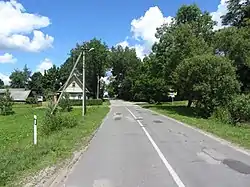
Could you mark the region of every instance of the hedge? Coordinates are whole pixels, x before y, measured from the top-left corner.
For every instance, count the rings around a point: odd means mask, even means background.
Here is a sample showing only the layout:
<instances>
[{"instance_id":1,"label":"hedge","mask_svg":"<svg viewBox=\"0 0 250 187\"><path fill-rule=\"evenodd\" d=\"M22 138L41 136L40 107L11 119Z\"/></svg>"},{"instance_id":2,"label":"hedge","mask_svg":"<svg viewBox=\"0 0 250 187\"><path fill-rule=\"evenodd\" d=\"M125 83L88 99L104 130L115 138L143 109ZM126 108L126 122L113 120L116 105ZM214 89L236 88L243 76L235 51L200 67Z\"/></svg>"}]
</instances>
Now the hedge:
<instances>
[{"instance_id":1,"label":"hedge","mask_svg":"<svg viewBox=\"0 0 250 187\"><path fill-rule=\"evenodd\" d=\"M89 106L98 105L102 105L103 103L102 99L88 99L90 100L86 100L86 105ZM82 106L82 100L71 100L72 107L73 106Z\"/></svg>"}]
</instances>

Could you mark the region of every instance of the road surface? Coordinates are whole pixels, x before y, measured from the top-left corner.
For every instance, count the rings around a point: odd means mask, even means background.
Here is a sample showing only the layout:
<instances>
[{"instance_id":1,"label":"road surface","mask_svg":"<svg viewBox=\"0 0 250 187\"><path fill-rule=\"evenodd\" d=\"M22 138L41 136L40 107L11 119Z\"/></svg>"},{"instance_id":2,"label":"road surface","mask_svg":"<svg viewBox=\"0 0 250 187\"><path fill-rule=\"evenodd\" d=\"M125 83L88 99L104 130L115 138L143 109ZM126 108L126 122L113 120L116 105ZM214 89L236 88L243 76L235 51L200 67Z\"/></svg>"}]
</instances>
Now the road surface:
<instances>
[{"instance_id":1,"label":"road surface","mask_svg":"<svg viewBox=\"0 0 250 187\"><path fill-rule=\"evenodd\" d=\"M73 168L64 182L64 186L69 187L250 187L250 156L199 132L186 126L150 111L122 101L112 101L111 111L91 142L89 147L80 160Z\"/></svg>"}]
</instances>

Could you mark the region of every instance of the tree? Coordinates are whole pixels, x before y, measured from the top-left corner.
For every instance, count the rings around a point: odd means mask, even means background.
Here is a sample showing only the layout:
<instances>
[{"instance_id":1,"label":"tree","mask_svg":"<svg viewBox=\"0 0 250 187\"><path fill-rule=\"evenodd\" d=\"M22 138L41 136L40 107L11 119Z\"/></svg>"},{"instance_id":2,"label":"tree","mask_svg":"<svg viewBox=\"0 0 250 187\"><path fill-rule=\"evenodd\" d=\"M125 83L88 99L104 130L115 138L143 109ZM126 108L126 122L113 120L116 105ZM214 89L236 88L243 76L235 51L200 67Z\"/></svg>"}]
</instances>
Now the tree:
<instances>
[{"instance_id":1,"label":"tree","mask_svg":"<svg viewBox=\"0 0 250 187\"><path fill-rule=\"evenodd\" d=\"M144 58L143 63L141 67L138 72L138 76L133 87L133 90L135 94L134 99L135 100L151 102L159 102L166 101L170 87L167 82L163 77L162 72L162 68L161 64L158 63L157 60L153 54L150 54L148 57Z\"/></svg>"},{"instance_id":2,"label":"tree","mask_svg":"<svg viewBox=\"0 0 250 187\"><path fill-rule=\"evenodd\" d=\"M32 72L30 71L26 64L25 65L23 69L23 76L24 80L25 88L28 86L29 80Z\"/></svg>"},{"instance_id":3,"label":"tree","mask_svg":"<svg viewBox=\"0 0 250 187\"><path fill-rule=\"evenodd\" d=\"M114 80L110 83L113 87L114 94L118 96L118 98L128 100L132 100L134 95L133 90L133 86L135 82L135 81L140 73L140 68L142 64L140 60L137 56L135 50L133 49L127 48L129 47L123 48L122 46L118 46L116 47L112 47L111 50L109 57L109 60L112 67L112 75L114 76Z\"/></svg>"},{"instance_id":4,"label":"tree","mask_svg":"<svg viewBox=\"0 0 250 187\"><path fill-rule=\"evenodd\" d=\"M242 27L249 26L250 24L250 1L248 0L227 0L227 7L228 11L227 14L222 16L222 23L225 25L229 25L238 27Z\"/></svg>"},{"instance_id":5,"label":"tree","mask_svg":"<svg viewBox=\"0 0 250 187\"><path fill-rule=\"evenodd\" d=\"M43 94L43 75L39 72L35 72L31 77L29 83L29 89L33 90L37 92L37 94Z\"/></svg>"},{"instance_id":6,"label":"tree","mask_svg":"<svg viewBox=\"0 0 250 187\"><path fill-rule=\"evenodd\" d=\"M97 93L97 88L98 78L104 77L106 72L109 67L108 56L109 52L108 47L105 43L95 38L87 42L82 43L84 44L77 44L75 48L71 50L70 55L70 56L61 67L59 72L60 76L60 82L65 83L71 71L76 60L84 48L86 51L85 71L86 75L86 86L89 90L91 93L92 97L95 97ZM79 77L81 81L82 78L82 69L83 67L82 62L82 58L81 60L76 67L77 71L75 72ZM90 52L87 51L92 48L94 48L94 50Z\"/></svg>"},{"instance_id":7,"label":"tree","mask_svg":"<svg viewBox=\"0 0 250 187\"><path fill-rule=\"evenodd\" d=\"M229 27L216 32L214 39L214 47L215 53L226 56L226 57L230 59L234 67L236 67L237 73L239 80L242 84L242 92L246 92L250 91L250 36L250 32L248 28L241 28L237 29L236 27Z\"/></svg>"},{"instance_id":8,"label":"tree","mask_svg":"<svg viewBox=\"0 0 250 187\"><path fill-rule=\"evenodd\" d=\"M11 95L8 89L7 90L3 96L0 96L0 114L3 115L8 115L13 114L12 106L13 104L12 100Z\"/></svg>"},{"instance_id":9,"label":"tree","mask_svg":"<svg viewBox=\"0 0 250 187\"><path fill-rule=\"evenodd\" d=\"M11 88L24 88L25 86L25 82L23 74L23 72L17 69L15 70L13 70L15 71L11 73L10 78L10 84Z\"/></svg>"},{"instance_id":10,"label":"tree","mask_svg":"<svg viewBox=\"0 0 250 187\"><path fill-rule=\"evenodd\" d=\"M194 56L212 52L211 43L211 39L213 35L213 27L215 23L212 20L211 16L206 12L203 13L196 5L191 5L189 6L183 6L179 9L175 18L173 22L169 26L164 25L158 29L156 36L159 38L159 42L153 46L153 51L156 55L154 63L157 63L157 67L161 67L160 70L164 76L162 78L166 79L171 85L171 79L172 73L175 69L184 59L193 57Z\"/></svg>"},{"instance_id":11,"label":"tree","mask_svg":"<svg viewBox=\"0 0 250 187\"><path fill-rule=\"evenodd\" d=\"M0 78L0 88L3 88L4 87L4 83Z\"/></svg>"},{"instance_id":12,"label":"tree","mask_svg":"<svg viewBox=\"0 0 250 187\"><path fill-rule=\"evenodd\" d=\"M13 88L27 88L29 80L31 73L31 72L28 68L26 64L23 69L23 71L16 69L12 73L10 76L10 86Z\"/></svg>"},{"instance_id":13,"label":"tree","mask_svg":"<svg viewBox=\"0 0 250 187\"><path fill-rule=\"evenodd\" d=\"M235 69L227 58L218 56L210 55L200 55L202 56L197 56L187 59L178 65L174 74L174 82L175 88L181 96L189 100L189 105L191 105L192 101L195 101L195 106L200 109L203 115L207 117L213 112L216 107L221 106L226 106L231 100L234 94L235 94L239 91L240 85L236 77Z\"/></svg>"},{"instance_id":14,"label":"tree","mask_svg":"<svg viewBox=\"0 0 250 187\"><path fill-rule=\"evenodd\" d=\"M68 112L72 111L73 108L71 103L70 96L68 93L63 93L63 97L61 99L59 103L60 108L61 106L62 111L66 111Z\"/></svg>"},{"instance_id":15,"label":"tree","mask_svg":"<svg viewBox=\"0 0 250 187\"><path fill-rule=\"evenodd\" d=\"M54 92L58 91L61 85L60 84L60 79L59 68L57 68L54 64L53 67L52 67L46 71L45 72L43 77L42 82L43 89L47 91L48 92Z\"/></svg>"}]
</instances>

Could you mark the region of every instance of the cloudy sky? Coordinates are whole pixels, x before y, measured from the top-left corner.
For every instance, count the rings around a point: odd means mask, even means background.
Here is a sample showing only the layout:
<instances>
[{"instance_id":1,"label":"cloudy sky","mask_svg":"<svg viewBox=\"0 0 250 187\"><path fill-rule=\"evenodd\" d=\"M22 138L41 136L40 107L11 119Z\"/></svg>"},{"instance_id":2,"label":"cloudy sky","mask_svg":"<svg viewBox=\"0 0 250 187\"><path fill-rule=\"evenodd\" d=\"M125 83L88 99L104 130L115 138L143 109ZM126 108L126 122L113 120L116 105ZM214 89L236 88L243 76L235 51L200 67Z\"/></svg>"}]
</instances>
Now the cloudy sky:
<instances>
[{"instance_id":1,"label":"cloudy sky","mask_svg":"<svg viewBox=\"0 0 250 187\"><path fill-rule=\"evenodd\" d=\"M120 44L123 46L128 46L136 49L138 57L142 57L149 53L152 45L156 40L155 36L156 28L165 22L169 22L181 5L194 3L198 4L201 9L209 11L218 25L215 29L221 28L220 18L227 10L225 0L175 0L171 1L161 0L128 0L124 1L110 0L103 1L95 0L90 1L84 0L18 0L0 1L0 78L6 83L8 83L8 77L14 69L22 69L25 64L33 71L43 71L50 68L52 64L61 65L65 60L71 48L73 48L77 42L87 41L95 37L100 38L110 46Z\"/></svg>"}]
</instances>

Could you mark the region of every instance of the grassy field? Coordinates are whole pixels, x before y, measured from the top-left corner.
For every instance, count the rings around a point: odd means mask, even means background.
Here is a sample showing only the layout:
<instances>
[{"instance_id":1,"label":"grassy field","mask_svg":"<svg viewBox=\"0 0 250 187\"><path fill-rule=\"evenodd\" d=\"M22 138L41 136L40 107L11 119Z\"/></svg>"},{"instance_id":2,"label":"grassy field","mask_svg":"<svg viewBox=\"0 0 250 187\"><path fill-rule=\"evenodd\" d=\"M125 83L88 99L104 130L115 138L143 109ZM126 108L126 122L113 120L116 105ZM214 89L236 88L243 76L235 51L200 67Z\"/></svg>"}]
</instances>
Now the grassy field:
<instances>
[{"instance_id":1,"label":"grassy field","mask_svg":"<svg viewBox=\"0 0 250 187\"><path fill-rule=\"evenodd\" d=\"M157 112L163 114L180 121L189 125L197 127L203 130L214 134L220 137L237 144L243 147L250 149L250 125L245 124L237 125L226 124L219 121L215 119L204 119L199 117L196 113L194 109L195 108L187 108L187 102L174 102L174 106L170 103L165 103L161 105L144 105L145 108L148 108Z\"/></svg>"},{"instance_id":2,"label":"grassy field","mask_svg":"<svg viewBox=\"0 0 250 187\"><path fill-rule=\"evenodd\" d=\"M41 134L39 126L46 110L42 108L33 108L27 105L19 106L14 106L15 115L9 116L0 116L0 170L0 186L14 186L21 178L50 165L57 163L71 156L73 151L83 147L87 142L91 135L98 127L109 110L109 107L92 107L88 108L84 121L81 115L81 109L73 109L70 115L74 115L80 122L78 126L70 129L64 129L47 136ZM38 146L33 145L33 115L38 115Z\"/></svg>"}]
</instances>

